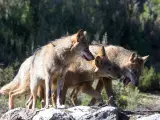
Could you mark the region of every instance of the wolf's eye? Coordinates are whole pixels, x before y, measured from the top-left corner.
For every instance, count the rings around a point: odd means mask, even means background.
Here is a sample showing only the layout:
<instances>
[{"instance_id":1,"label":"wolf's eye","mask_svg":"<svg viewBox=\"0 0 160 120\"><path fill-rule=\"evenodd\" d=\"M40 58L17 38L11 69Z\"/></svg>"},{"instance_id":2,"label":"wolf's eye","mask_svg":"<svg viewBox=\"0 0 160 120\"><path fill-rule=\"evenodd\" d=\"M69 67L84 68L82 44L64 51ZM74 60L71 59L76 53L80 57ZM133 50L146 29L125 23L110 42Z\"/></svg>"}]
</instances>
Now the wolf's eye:
<instances>
[{"instance_id":1,"label":"wolf's eye","mask_svg":"<svg viewBox=\"0 0 160 120\"><path fill-rule=\"evenodd\" d=\"M134 70L133 68L132 72L135 76L137 74L137 70Z\"/></svg>"}]
</instances>

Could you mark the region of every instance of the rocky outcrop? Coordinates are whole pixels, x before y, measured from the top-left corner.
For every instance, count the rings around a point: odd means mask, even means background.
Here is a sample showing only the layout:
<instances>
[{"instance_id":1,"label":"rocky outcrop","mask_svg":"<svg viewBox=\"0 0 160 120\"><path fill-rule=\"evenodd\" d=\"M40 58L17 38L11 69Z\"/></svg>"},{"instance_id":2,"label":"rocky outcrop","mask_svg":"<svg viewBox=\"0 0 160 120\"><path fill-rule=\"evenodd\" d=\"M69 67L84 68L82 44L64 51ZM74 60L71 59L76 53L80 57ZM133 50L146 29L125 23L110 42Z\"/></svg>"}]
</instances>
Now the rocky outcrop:
<instances>
[{"instance_id":1,"label":"rocky outcrop","mask_svg":"<svg viewBox=\"0 0 160 120\"><path fill-rule=\"evenodd\" d=\"M115 107L107 106L101 107L91 106L93 107L85 106L75 106L77 107L73 107L65 109L57 109L53 108L45 109L39 109L32 111L34 110L23 108L16 108L12 110L10 110L4 114L3 115L0 119L1 120L128 120L134 118L132 119L141 120L160 120L160 114L156 113L150 114L137 114L132 112L123 111ZM130 115L130 119L129 117Z\"/></svg>"},{"instance_id":2,"label":"rocky outcrop","mask_svg":"<svg viewBox=\"0 0 160 120\"><path fill-rule=\"evenodd\" d=\"M16 108L12 110L10 110L4 114L2 116L0 120L32 120L32 118L36 115L37 111L34 111L30 109L22 108Z\"/></svg>"},{"instance_id":3,"label":"rocky outcrop","mask_svg":"<svg viewBox=\"0 0 160 120\"><path fill-rule=\"evenodd\" d=\"M57 109L53 108L45 109L36 110L34 111L29 109L23 108L17 108L9 111L4 114L1 118L1 120L86 120L84 119L91 120L99 120L97 119L106 120L117 120L118 118L118 112L117 108L109 106L101 107L102 108L98 107L80 106L75 106L77 107L73 107L66 109Z\"/></svg>"}]
</instances>

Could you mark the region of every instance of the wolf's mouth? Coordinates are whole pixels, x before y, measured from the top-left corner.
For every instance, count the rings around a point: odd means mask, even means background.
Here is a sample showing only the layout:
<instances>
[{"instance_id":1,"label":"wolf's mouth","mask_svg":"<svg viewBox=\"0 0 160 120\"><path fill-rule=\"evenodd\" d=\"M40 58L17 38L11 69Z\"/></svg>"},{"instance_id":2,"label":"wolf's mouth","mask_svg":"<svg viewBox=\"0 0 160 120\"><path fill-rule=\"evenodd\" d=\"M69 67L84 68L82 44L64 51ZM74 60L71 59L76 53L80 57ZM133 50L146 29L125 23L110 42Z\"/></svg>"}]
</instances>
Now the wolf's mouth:
<instances>
[{"instance_id":1,"label":"wolf's mouth","mask_svg":"<svg viewBox=\"0 0 160 120\"><path fill-rule=\"evenodd\" d=\"M119 80L122 82L123 82L124 86L126 86L130 83L128 82L131 82L130 78L128 78L127 76Z\"/></svg>"},{"instance_id":2,"label":"wolf's mouth","mask_svg":"<svg viewBox=\"0 0 160 120\"><path fill-rule=\"evenodd\" d=\"M81 54L82 58L87 59L85 60L89 61L94 59L94 57L90 51L86 50L83 52L81 52Z\"/></svg>"},{"instance_id":3,"label":"wolf's mouth","mask_svg":"<svg viewBox=\"0 0 160 120\"><path fill-rule=\"evenodd\" d=\"M87 60L88 61L90 60L84 55L83 54L82 58Z\"/></svg>"}]
</instances>

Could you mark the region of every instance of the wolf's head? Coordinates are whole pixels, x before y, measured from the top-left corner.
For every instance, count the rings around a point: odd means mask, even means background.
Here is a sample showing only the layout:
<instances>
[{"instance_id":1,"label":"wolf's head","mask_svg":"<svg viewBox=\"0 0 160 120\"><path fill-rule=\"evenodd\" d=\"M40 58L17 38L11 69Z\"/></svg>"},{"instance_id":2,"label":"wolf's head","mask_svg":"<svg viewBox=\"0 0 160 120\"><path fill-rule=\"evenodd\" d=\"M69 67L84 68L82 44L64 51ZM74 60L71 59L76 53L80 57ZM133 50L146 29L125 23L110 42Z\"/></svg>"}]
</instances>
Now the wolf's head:
<instances>
[{"instance_id":1,"label":"wolf's head","mask_svg":"<svg viewBox=\"0 0 160 120\"><path fill-rule=\"evenodd\" d=\"M96 57L94 61L95 61L95 67L96 65L95 73L98 74L98 77L106 77L115 78L120 77L119 68L114 65L116 64L111 63L107 56L105 52L105 50L104 46L101 46Z\"/></svg>"},{"instance_id":2,"label":"wolf's head","mask_svg":"<svg viewBox=\"0 0 160 120\"><path fill-rule=\"evenodd\" d=\"M139 78L143 70L144 66L144 64L149 56L149 55L142 57L138 56L137 53L133 52L129 58L128 61L124 67L124 74L125 76L123 80L122 80L125 85L127 85L130 81L134 86L138 86L139 84Z\"/></svg>"},{"instance_id":3,"label":"wolf's head","mask_svg":"<svg viewBox=\"0 0 160 120\"><path fill-rule=\"evenodd\" d=\"M75 34L73 35L71 39L72 39L72 46L71 50L75 52L81 56L83 56L81 57L87 60L87 61L95 59L94 58L94 57L90 51L89 50L89 45L86 39L86 32L81 29L82 30L80 30Z\"/></svg>"}]
</instances>

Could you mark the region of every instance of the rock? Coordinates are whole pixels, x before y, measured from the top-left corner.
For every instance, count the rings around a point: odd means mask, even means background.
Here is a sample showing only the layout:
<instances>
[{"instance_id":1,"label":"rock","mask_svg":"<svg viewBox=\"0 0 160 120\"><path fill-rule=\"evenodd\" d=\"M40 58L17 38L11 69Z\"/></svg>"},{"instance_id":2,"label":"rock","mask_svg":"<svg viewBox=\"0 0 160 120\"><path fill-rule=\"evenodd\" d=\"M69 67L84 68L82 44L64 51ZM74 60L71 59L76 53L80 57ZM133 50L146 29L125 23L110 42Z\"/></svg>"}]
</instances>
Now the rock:
<instances>
[{"instance_id":1,"label":"rock","mask_svg":"<svg viewBox=\"0 0 160 120\"><path fill-rule=\"evenodd\" d=\"M10 110L3 115L2 116L0 120L32 120L32 119L36 113L37 112L30 109L22 108L16 108L12 110Z\"/></svg>"},{"instance_id":2,"label":"rock","mask_svg":"<svg viewBox=\"0 0 160 120\"><path fill-rule=\"evenodd\" d=\"M73 117L77 120L85 120L83 119L92 120L100 120L98 119L103 120L117 120L118 118L117 119L118 112L117 108L109 106L104 107L100 108L97 109L97 107L81 106L75 106L77 107L69 108L68 110Z\"/></svg>"},{"instance_id":3,"label":"rock","mask_svg":"<svg viewBox=\"0 0 160 120\"><path fill-rule=\"evenodd\" d=\"M17 108L9 111L4 114L1 118L1 120L37 120L83 120L87 119L88 120L117 120L118 118L118 109L114 107L108 106L102 107L98 107L80 106L75 106L77 107L73 107L65 109L57 109L53 108L37 110L34 111L29 109L23 108Z\"/></svg>"},{"instance_id":4,"label":"rock","mask_svg":"<svg viewBox=\"0 0 160 120\"><path fill-rule=\"evenodd\" d=\"M33 117L33 120L73 120L75 119L71 116L73 115L67 114L69 113L64 111L66 110L54 109L56 108L52 108L48 109L44 109L38 113L38 114Z\"/></svg>"},{"instance_id":5,"label":"rock","mask_svg":"<svg viewBox=\"0 0 160 120\"><path fill-rule=\"evenodd\" d=\"M158 113L151 115L139 118L136 120L160 120L160 114L156 114Z\"/></svg>"}]
</instances>

